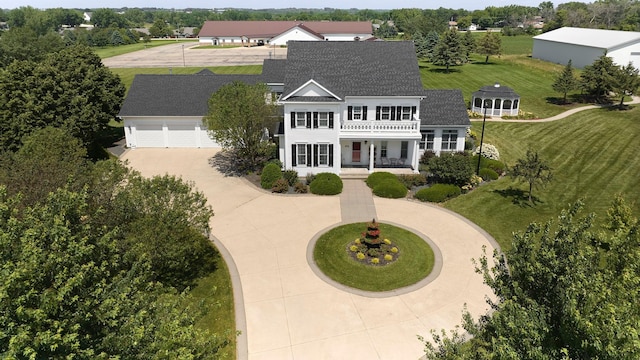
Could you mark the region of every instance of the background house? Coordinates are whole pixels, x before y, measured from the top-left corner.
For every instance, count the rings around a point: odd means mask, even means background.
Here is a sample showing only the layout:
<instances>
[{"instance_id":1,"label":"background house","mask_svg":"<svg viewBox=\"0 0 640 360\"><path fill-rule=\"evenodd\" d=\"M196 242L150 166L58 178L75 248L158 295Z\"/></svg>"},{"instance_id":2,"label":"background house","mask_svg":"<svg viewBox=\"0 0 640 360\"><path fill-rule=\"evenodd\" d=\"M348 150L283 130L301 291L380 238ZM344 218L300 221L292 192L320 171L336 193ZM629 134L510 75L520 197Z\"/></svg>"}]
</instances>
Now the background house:
<instances>
[{"instance_id":1,"label":"background house","mask_svg":"<svg viewBox=\"0 0 640 360\"><path fill-rule=\"evenodd\" d=\"M264 44L277 45L286 45L288 41L343 41L366 40L372 37L373 30L372 23L365 21L347 21L343 22L323 21L205 21L199 33L199 40L200 44L217 45L260 45Z\"/></svg>"},{"instance_id":2,"label":"background house","mask_svg":"<svg viewBox=\"0 0 640 360\"><path fill-rule=\"evenodd\" d=\"M560 64L567 64L570 59L574 67L579 68L592 64L597 58L605 53L618 65L624 66L631 62L635 68L640 68L640 32L564 27L534 37L532 57L535 58Z\"/></svg>"}]
</instances>

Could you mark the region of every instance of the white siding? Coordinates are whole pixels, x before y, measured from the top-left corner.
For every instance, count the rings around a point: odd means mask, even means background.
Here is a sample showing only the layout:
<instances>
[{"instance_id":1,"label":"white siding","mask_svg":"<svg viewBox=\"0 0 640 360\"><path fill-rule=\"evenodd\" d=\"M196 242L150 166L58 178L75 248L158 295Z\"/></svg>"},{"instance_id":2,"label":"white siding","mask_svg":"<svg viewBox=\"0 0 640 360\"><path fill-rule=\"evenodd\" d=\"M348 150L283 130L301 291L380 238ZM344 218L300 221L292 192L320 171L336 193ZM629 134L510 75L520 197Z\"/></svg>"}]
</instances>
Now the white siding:
<instances>
[{"instance_id":1,"label":"white siding","mask_svg":"<svg viewBox=\"0 0 640 360\"><path fill-rule=\"evenodd\" d=\"M316 41L323 40L312 34L297 27L295 27L282 33L272 38L269 42L269 44L274 45L286 45L288 41L292 40L299 41Z\"/></svg>"},{"instance_id":2,"label":"white siding","mask_svg":"<svg viewBox=\"0 0 640 360\"><path fill-rule=\"evenodd\" d=\"M126 143L127 147L133 148L140 147L163 147L214 148L220 146L214 140L209 137L205 126L201 123L201 119L197 117L168 119L158 118L139 118L125 118L124 123Z\"/></svg>"},{"instance_id":3,"label":"white siding","mask_svg":"<svg viewBox=\"0 0 640 360\"><path fill-rule=\"evenodd\" d=\"M584 66L592 64L595 59L604 54L605 49L585 46L562 43L538 39L534 39L532 57L535 58L559 64L566 65L570 59L572 62L572 66L576 68L584 68Z\"/></svg>"}]
</instances>

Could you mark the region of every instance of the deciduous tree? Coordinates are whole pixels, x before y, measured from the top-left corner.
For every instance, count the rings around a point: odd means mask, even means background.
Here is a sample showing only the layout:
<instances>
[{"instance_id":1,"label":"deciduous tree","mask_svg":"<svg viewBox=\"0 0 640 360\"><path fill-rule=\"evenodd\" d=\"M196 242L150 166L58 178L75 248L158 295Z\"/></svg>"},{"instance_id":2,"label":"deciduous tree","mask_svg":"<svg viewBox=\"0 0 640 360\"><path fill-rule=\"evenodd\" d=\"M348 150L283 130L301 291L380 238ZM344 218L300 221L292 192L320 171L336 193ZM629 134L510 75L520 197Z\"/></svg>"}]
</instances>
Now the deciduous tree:
<instances>
[{"instance_id":1,"label":"deciduous tree","mask_svg":"<svg viewBox=\"0 0 640 360\"><path fill-rule=\"evenodd\" d=\"M478 53L485 56L485 63L488 63L489 56L494 55L501 55L501 39L500 34L488 31L478 40L476 47Z\"/></svg>"},{"instance_id":2,"label":"deciduous tree","mask_svg":"<svg viewBox=\"0 0 640 360\"><path fill-rule=\"evenodd\" d=\"M257 168L267 153L269 145L265 138L265 132L278 120L274 117L276 108L269 88L264 84L249 85L239 81L235 81L220 88L209 100L209 112L203 119L212 137L226 149L233 149L247 168Z\"/></svg>"},{"instance_id":3,"label":"deciduous tree","mask_svg":"<svg viewBox=\"0 0 640 360\"><path fill-rule=\"evenodd\" d=\"M530 202L533 202L532 197L532 192L535 186L543 186L552 180L552 174L551 169L547 163L541 159L538 153L528 149L525 158L517 160L515 165L510 169L509 174L510 177L523 181L529 185L528 194L528 198Z\"/></svg>"},{"instance_id":4,"label":"deciduous tree","mask_svg":"<svg viewBox=\"0 0 640 360\"><path fill-rule=\"evenodd\" d=\"M640 238L637 219L630 219L614 231L603 233L593 229L593 215L579 216L583 204L579 202L563 211L556 222L549 222L543 225L531 224L526 231L514 235L511 249L505 254L494 252L494 267L490 266L486 256L480 258L477 269L497 297L497 301L490 301L492 312L482 316L477 322L466 312L463 318L463 327L472 337L468 342L456 331L451 335L434 333L435 344L424 343L428 359L630 359L640 357L638 328L640 293L640 274L636 266L640 260ZM614 210L625 203L616 202L610 211L614 213L625 213L625 210Z\"/></svg>"}]
</instances>

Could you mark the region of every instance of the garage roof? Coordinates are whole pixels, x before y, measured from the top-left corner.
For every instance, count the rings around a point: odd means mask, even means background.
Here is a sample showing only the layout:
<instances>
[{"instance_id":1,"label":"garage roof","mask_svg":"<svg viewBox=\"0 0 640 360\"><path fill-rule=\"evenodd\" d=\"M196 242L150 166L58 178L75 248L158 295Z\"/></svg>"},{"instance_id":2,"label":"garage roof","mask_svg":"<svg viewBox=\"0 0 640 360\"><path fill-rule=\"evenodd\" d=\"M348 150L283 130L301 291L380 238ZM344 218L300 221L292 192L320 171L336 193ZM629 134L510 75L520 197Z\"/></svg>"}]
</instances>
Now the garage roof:
<instances>
[{"instance_id":1,"label":"garage roof","mask_svg":"<svg viewBox=\"0 0 640 360\"><path fill-rule=\"evenodd\" d=\"M597 29L568 27L563 27L534 37L535 40L541 40L585 46L606 49L614 48L629 43L640 42L640 32Z\"/></svg>"},{"instance_id":2,"label":"garage roof","mask_svg":"<svg viewBox=\"0 0 640 360\"><path fill-rule=\"evenodd\" d=\"M139 74L135 77L119 113L119 117L134 116L205 116L208 111L208 101L212 94L224 85L234 81L241 81L251 85L260 82L264 82L262 75L228 75L199 73L188 75L161 75Z\"/></svg>"}]
</instances>

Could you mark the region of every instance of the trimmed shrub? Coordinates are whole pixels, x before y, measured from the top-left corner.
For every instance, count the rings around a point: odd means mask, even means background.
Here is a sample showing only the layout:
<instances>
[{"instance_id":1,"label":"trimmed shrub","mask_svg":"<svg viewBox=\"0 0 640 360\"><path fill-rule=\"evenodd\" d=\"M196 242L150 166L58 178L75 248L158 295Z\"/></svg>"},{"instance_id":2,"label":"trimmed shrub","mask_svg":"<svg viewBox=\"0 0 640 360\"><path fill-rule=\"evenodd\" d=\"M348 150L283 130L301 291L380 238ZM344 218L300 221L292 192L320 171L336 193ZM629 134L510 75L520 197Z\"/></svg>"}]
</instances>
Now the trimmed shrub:
<instances>
[{"instance_id":1,"label":"trimmed shrub","mask_svg":"<svg viewBox=\"0 0 640 360\"><path fill-rule=\"evenodd\" d=\"M407 188L407 189L411 189L412 187L416 187L426 185L427 181L426 176L422 174L418 174L406 175L402 174L404 175L398 175L397 177L400 182L404 184Z\"/></svg>"},{"instance_id":2,"label":"trimmed shrub","mask_svg":"<svg viewBox=\"0 0 640 360\"><path fill-rule=\"evenodd\" d=\"M473 174L470 158L462 153L452 153L454 154L444 153L437 157L432 158L429 162L429 168L434 178L435 182L447 184L453 184L458 186L462 186L469 182L469 180Z\"/></svg>"},{"instance_id":3,"label":"trimmed shrub","mask_svg":"<svg viewBox=\"0 0 640 360\"><path fill-rule=\"evenodd\" d=\"M298 174L296 170L293 170L289 169L291 170L286 170L282 173L283 177L288 183L290 186L294 186L298 181Z\"/></svg>"},{"instance_id":4,"label":"trimmed shrub","mask_svg":"<svg viewBox=\"0 0 640 360\"><path fill-rule=\"evenodd\" d=\"M499 176L495 171L489 168L481 168L479 172L479 176L485 181L498 180Z\"/></svg>"},{"instance_id":5,"label":"trimmed shrub","mask_svg":"<svg viewBox=\"0 0 640 360\"><path fill-rule=\"evenodd\" d=\"M483 157L480 162L480 168L488 168L493 170L499 175L505 173L506 167L504 163L498 160L487 159ZM472 157L471 163L474 170L477 166L478 160L478 156L476 155Z\"/></svg>"},{"instance_id":6,"label":"trimmed shrub","mask_svg":"<svg viewBox=\"0 0 640 360\"><path fill-rule=\"evenodd\" d=\"M375 187L379 184L383 182L391 180L394 181L398 181L398 180L397 176L389 172L374 172L368 176L366 180L366 184L371 188L373 189Z\"/></svg>"},{"instance_id":7,"label":"trimmed shrub","mask_svg":"<svg viewBox=\"0 0 640 360\"><path fill-rule=\"evenodd\" d=\"M496 147L492 144L484 143L482 146L482 156L485 158L495 160L499 160L500 156L498 151ZM474 155L478 155L480 151L480 147L479 146L474 149L473 153Z\"/></svg>"},{"instance_id":8,"label":"trimmed shrub","mask_svg":"<svg viewBox=\"0 0 640 360\"><path fill-rule=\"evenodd\" d=\"M319 195L335 195L341 193L343 186L342 181L338 175L331 173L321 173L316 175L310 185L310 189L311 193Z\"/></svg>"},{"instance_id":9,"label":"trimmed shrub","mask_svg":"<svg viewBox=\"0 0 640 360\"><path fill-rule=\"evenodd\" d=\"M415 197L421 201L438 202L442 202L457 196L461 194L461 190L458 186L450 184L436 184L428 188L422 189L415 193Z\"/></svg>"},{"instance_id":10,"label":"trimmed shrub","mask_svg":"<svg viewBox=\"0 0 640 360\"><path fill-rule=\"evenodd\" d=\"M261 175L261 185L263 189L271 189L276 181L282 177L282 172L279 166L275 163L267 163L263 169Z\"/></svg>"},{"instance_id":11,"label":"trimmed shrub","mask_svg":"<svg viewBox=\"0 0 640 360\"><path fill-rule=\"evenodd\" d=\"M314 180L316 175L312 173L307 173L305 177L305 181L307 185L310 185L313 181Z\"/></svg>"},{"instance_id":12,"label":"trimmed shrub","mask_svg":"<svg viewBox=\"0 0 640 360\"><path fill-rule=\"evenodd\" d=\"M282 178L276 180L273 185L271 189L272 192L281 193L283 193L288 192L289 188L289 184L286 179Z\"/></svg>"},{"instance_id":13,"label":"trimmed shrub","mask_svg":"<svg viewBox=\"0 0 640 360\"><path fill-rule=\"evenodd\" d=\"M406 197L407 191L406 186L396 179L397 180L390 180L384 181L376 185L372 190L375 195L386 198L401 198Z\"/></svg>"},{"instance_id":14,"label":"trimmed shrub","mask_svg":"<svg viewBox=\"0 0 640 360\"><path fill-rule=\"evenodd\" d=\"M299 181L295 183L294 187L294 191L299 194L306 193L308 192L308 186L305 184Z\"/></svg>"},{"instance_id":15,"label":"trimmed shrub","mask_svg":"<svg viewBox=\"0 0 640 360\"><path fill-rule=\"evenodd\" d=\"M436 153L432 150L425 150L419 162L421 164L425 164L425 165L429 164L430 159L436 157Z\"/></svg>"}]
</instances>

